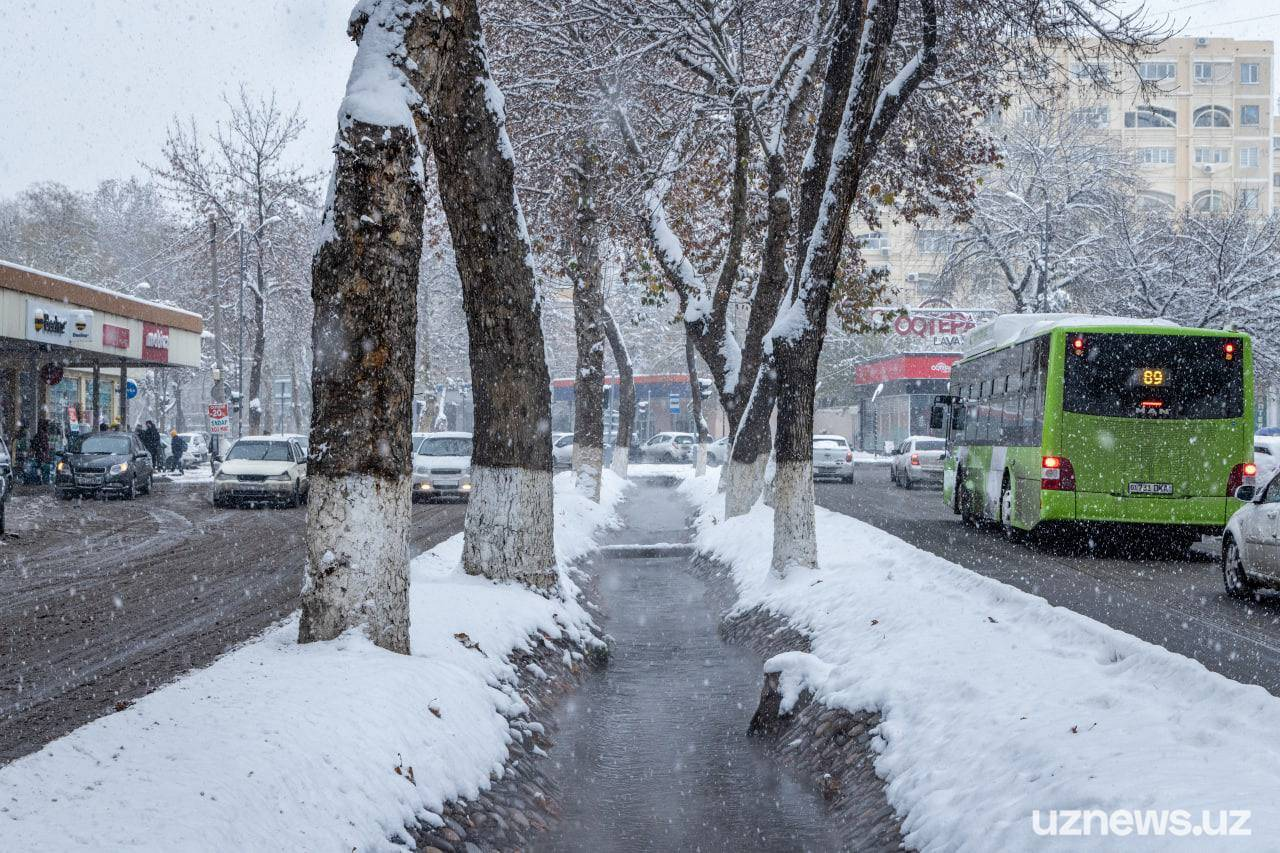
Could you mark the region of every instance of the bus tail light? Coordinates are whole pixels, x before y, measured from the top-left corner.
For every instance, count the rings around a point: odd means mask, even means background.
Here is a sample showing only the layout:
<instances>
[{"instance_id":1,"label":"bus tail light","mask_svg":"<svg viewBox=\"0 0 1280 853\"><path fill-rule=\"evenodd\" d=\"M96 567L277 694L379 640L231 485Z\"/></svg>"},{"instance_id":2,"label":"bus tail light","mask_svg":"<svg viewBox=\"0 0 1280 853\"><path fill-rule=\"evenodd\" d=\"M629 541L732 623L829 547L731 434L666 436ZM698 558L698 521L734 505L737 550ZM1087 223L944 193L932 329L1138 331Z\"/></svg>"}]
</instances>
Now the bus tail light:
<instances>
[{"instance_id":1,"label":"bus tail light","mask_svg":"<svg viewBox=\"0 0 1280 853\"><path fill-rule=\"evenodd\" d=\"M1252 461L1235 465L1230 473L1227 485L1226 495L1231 498L1240 486L1254 484L1257 467Z\"/></svg>"},{"instance_id":2,"label":"bus tail light","mask_svg":"<svg viewBox=\"0 0 1280 853\"><path fill-rule=\"evenodd\" d=\"M920 466L920 460L919 453L912 453L910 459L910 464L913 466Z\"/></svg>"},{"instance_id":3,"label":"bus tail light","mask_svg":"<svg viewBox=\"0 0 1280 853\"><path fill-rule=\"evenodd\" d=\"M1041 486L1043 490L1068 491L1075 491L1075 479L1074 470L1069 460L1065 457L1053 456L1043 456L1042 461L1042 471Z\"/></svg>"}]
</instances>

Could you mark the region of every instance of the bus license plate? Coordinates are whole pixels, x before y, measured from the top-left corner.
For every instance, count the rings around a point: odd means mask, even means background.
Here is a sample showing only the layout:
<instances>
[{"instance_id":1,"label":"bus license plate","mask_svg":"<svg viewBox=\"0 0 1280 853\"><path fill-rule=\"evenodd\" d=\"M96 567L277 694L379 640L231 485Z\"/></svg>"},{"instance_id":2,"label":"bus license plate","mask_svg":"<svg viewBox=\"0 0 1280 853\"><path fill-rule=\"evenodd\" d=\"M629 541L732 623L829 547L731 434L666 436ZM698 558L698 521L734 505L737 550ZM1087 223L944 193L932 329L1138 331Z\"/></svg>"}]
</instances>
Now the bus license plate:
<instances>
[{"instance_id":1,"label":"bus license plate","mask_svg":"<svg viewBox=\"0 0 1280 853\"><path fill-rule=\"evenodd\" d=\"M1174 490L1171 483L1155 483L1131 482L1128 486L1128 492L1132 495L1172 495Z\"/></svg>"}]
</instances>

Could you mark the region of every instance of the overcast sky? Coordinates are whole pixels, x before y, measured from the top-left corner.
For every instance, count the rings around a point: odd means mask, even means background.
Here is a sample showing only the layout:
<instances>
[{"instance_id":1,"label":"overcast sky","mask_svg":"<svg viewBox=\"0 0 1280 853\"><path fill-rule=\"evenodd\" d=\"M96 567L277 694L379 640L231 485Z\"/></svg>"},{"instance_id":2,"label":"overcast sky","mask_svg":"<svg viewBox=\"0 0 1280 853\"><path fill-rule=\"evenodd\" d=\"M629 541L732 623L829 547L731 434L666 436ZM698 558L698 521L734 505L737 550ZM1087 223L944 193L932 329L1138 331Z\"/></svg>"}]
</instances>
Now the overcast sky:
<instances>
[{"instance_id":1,"label":"overcast sky","mask_svg":"<svg viewBox=\"0 0 1280 853\"><path fill-rule=\"evenodd\" d=\"M206 127L224 115L219 96L243 83L263 93L276 89L283 103L298 102L309 126L295 153L300 163L311 168L327 168L337 109L353 52L344 30L353 0L77 0L6 0L4 47L0 52L0 196L8 196L39 180L56 180L78 189L88 189L103 179L141 174L139 161L156 163L166 126L174 116L193 116ZM1280 40L1280 10L1272 0L1152 0L1148 7L1172 13L1187 35L1213 35Z\"/></svg>"}]
</instances>

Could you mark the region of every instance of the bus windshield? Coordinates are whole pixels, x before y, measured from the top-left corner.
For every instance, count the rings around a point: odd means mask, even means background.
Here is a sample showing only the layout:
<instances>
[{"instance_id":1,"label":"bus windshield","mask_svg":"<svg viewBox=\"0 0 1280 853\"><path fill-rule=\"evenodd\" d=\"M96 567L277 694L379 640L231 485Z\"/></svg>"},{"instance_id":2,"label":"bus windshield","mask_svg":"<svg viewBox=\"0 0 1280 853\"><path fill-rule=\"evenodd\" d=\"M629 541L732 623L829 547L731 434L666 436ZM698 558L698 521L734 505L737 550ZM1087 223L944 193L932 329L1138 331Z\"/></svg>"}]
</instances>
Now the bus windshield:
<instances>
[{"instance_id":1,"label":"bus windshield","mask_svg":"<svg viewBox=\"0 0 1280 853\"><path fill-rule=\"evenodd\" d=\"M1244 393L1242 341L1237 338L1111 333L1091 333L1086 331L1067 335L1064 371L1063 408L1065 412L1114 417L1162 419L1210 419L1237 418L1243 415Z\"/></svg>"}]
</instances>

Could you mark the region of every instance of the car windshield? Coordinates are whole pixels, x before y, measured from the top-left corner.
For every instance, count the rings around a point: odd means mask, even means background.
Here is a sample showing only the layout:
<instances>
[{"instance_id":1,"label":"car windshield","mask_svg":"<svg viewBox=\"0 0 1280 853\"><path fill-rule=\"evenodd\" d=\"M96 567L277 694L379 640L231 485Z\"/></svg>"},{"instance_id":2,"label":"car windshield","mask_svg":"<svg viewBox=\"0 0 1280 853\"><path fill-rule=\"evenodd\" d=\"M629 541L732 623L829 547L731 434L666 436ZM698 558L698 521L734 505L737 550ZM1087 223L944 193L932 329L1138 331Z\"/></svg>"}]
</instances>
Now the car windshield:
<instances>
[{"instance_id":1,"label":"car windshield","mask_svg":"<svg viewBox=\"0 0 1280 853\"><path fill-rule=\"evenodd\" d=\"M130 437L120 434L96 434L84 439L79 452L86 454L128 454L130 450Z\"/></svg>"},{"instance_id":2,"label":"car windshield","mask_svg":"<svg viewBox=\"0 0 1280 853\"><path fill-rule=\"evenodd\" d=\"M826 437L813 439L813 448L843 448L848 445L843 438L829 438Z\"/></svg>"},{"instance_id":3,"label":"car windshield","mask_svg":"<svg viewBox=\"0 0 1280 853\"><path fill-rule=\"evenodd\" d=\"M678 444L692 444L694 441L694 437L687 435L679 435L675 437L674 442Z\"/></svg>"},{"instance_id":4,"label":"car windshield","mask_svg":"<svg viewBox=\"0 0 1280 853\"><path fill-rule=\"evenodd\" d=\"M421 441L414 453L419 455L437 457L448 457L452 456L469 457L472 452L472 439L468 437L432 437L428 436Z\"/></svg>"},{"instance_id":5,"label":"car windshield","mask_svg":"<svg viewBox=\"0 0 1280 853\"><path fill-rule=\"evenodd\" d=\"M914 442L916 451L939 451L944 450L945 444L943 440L923 440Z\"/></svg>"},{"instance_id":6,"label":"car windshield","mask_svg":"<svg viewBox=\"0 0 1280 853\"><path fill-rule=\"evenodd\" d=\"M274 461L291 461L288 443L280 441L240 441L233 445L227 456L227 460Z\"/></svg>"},{"instance_id":7,"label":"car windshield","mask_svg":"<svg viewBox=\"0 0 1280 853\"><path fill-rule=\"evenodd\" d=\"M1242 340L1238 338L1136 334L1081 333L1068 335L1069 348L1064 367L1063 410L1072 413L1131 418L1184 419L1236 418L1244 415L1244 380L1242 364Z\"/></svg>"}]
</instances>

